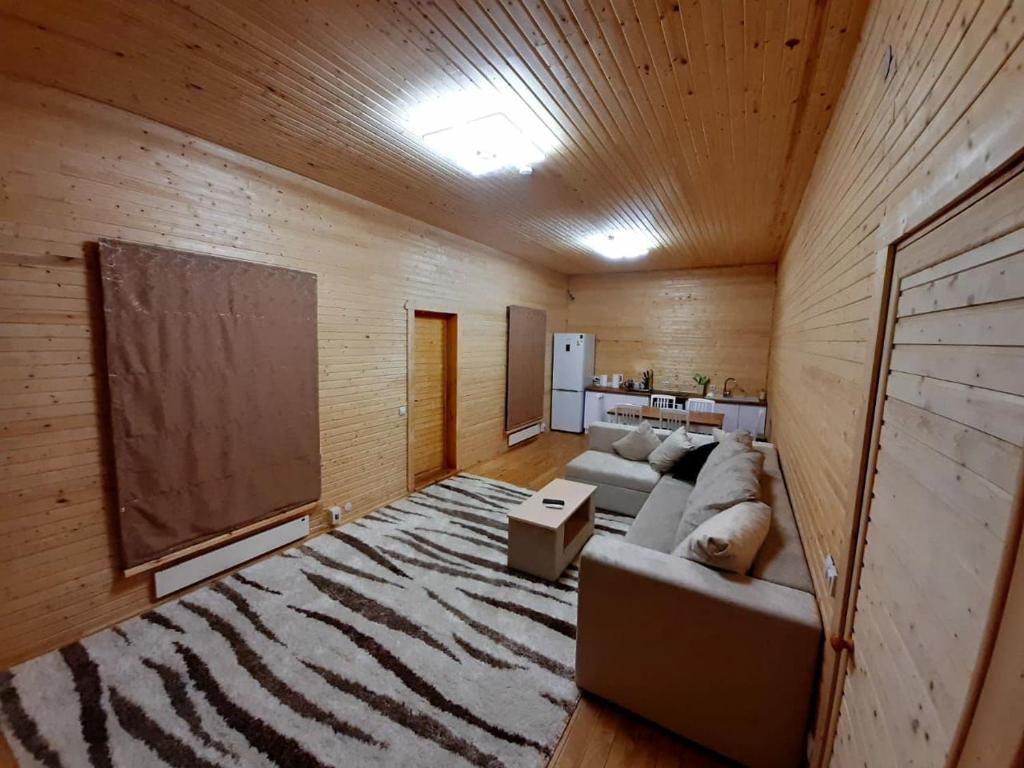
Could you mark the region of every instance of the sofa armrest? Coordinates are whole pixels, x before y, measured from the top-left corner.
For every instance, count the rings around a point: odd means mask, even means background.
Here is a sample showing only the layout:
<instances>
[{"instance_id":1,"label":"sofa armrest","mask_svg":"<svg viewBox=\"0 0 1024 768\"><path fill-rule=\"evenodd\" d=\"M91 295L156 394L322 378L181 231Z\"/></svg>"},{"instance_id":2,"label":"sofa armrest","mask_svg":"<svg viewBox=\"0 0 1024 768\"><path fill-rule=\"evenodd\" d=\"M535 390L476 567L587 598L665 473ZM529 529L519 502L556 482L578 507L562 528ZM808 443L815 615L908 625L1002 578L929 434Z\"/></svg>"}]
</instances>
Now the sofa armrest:
<instances>
[{"instance_id":1,"label":"sofa armrest","mask_svg":"<svg viewBox=\"0 0 1024 768\"><path fill-rule=\"evenodd\" d=\"M580 569L576 676L578 685L716 751L752 766L795 766L802 760L821 643L821 624L814 598L808 593L743 576L721 573L693 562L610 537L596 535L583 550Z\"/></svg>"}]
</instances>

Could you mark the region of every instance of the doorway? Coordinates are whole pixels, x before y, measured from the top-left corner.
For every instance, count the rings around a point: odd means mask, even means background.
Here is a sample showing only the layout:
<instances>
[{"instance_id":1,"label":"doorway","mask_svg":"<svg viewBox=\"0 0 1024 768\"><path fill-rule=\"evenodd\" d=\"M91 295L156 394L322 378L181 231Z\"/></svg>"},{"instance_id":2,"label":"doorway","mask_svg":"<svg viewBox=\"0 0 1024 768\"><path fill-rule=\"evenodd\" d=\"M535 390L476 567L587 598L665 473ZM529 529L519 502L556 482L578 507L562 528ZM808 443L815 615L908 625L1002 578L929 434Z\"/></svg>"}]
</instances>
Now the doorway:
<instances>
[{"instance_id":1,"label":"doorway","mask_svg":"<svg viewBox=\"0 0 1024 768\"><path fill-rule=\"evenodd\" d=\"M458 322L456 313L415 310L410 319L408 383L409 405L409 458L408 477L410 490L417 489L450 475L457 471L457 358Z\"/></svg>"}]
</instances>

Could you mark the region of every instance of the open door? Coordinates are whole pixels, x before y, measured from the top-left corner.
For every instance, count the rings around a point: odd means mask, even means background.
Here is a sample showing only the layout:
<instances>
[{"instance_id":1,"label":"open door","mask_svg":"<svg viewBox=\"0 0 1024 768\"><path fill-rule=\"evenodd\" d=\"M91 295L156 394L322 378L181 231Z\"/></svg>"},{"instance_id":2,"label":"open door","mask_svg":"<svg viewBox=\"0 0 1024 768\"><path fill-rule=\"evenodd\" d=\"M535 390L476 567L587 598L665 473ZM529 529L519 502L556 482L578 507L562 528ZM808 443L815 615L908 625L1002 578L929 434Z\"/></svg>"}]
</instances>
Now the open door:
<instances>
[{"instance_id":1,"label":"open door","mask_svg":"<svg viewBox=\"0 0 1024 768\"><path fill-rule=\"evenodd\" d=\"M409 393L409 466L410 488L420 488L457 471L456 428L457 388L457 316L453 314L416 310L413 315L410 331Z\"/></svg>"},{"instance_id":2,"label":"open door","mask_svg":"<svg viewBox=\"0 0 1024 768\"><path fill-rule=\"evenodd\" d=\"M941 216L895 245L891 288L875 405L875 418L864 482L860 565L855 577L855 605L843 643L846 672L831 765L956 765L991 657L1021 536L1020 482L1024 433L1024 201L1024 165L1018 164Z\"/></svg>"}]
</instances>

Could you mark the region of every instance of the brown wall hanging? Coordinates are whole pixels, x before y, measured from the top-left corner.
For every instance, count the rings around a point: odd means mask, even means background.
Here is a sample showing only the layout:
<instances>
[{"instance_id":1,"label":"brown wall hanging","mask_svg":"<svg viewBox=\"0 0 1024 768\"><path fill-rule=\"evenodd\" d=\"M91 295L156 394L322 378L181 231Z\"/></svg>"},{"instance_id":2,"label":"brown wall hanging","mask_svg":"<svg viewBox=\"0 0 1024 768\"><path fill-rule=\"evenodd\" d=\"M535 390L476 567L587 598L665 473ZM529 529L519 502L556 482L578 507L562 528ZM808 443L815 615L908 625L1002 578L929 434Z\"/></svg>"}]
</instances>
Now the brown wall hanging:
<instances>
[{"instance_id":1,"label":"brown wall hanging","mask_svg":"<svg viewBox=\"0 0 1024 768\"><path fill-rule=\"evenodd\" d=\"M506 432L512 432L542 421L544 412L545 371L547 332L545 311L521 306L508 306L507 372L506 395Z\"/></svg>"},{"instance_id":2,"label":"brown wall hanging","mask_svg":"<svg viewBox=\"0 0 1024 768\"><path fill-rule=\"evenodd\" d=\"M316 276L305 272L113 240L99 241L110 411L122 552L126 569L140 565L320 497Z\"/></svg>"}]
</instances>

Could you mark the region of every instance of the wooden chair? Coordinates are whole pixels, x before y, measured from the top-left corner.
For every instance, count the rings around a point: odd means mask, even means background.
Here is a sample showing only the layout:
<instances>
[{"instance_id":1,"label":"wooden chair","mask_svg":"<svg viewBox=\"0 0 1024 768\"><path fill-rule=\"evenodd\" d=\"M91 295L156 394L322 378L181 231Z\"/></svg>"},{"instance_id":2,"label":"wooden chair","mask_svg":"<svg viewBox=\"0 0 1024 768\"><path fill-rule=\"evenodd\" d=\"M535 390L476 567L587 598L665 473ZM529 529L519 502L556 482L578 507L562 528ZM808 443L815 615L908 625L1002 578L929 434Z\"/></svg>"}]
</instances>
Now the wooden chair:
<instances>
[{"instance_id":1,"label":"wooden chair","mask_svg":"<svg viewBox=\"0 0 1024 768\"><path fill-rule=\"evenodd\" d=\"M714 400L706 398L688 398L686 401L686 431L690 432L690 414L693 412L702 412L717 413L716 404Z\"/></svg>"},{"instance_id":2,"label":"wooden chair","mask_svg":"<svg viewBox=\"0 0 1024 768\"><path fill-rule=\"evenodd\" d=\"M676 397L671 395L659 394L652 394L650 400L650 406L661 409L671 409L676 407Z\"/></svg>"},{"instance_id":3,"label":"wooden chair","mask_svg":"<svg viewBox=\"0 0 1024 768\"><path fill-rule=\"evenodd\" d=\"M614 407L616 423L630 425L638 425L641 420L641 414L642 406L638 405L625 404L621 404Z\"/></svg>"}]
</instances>

